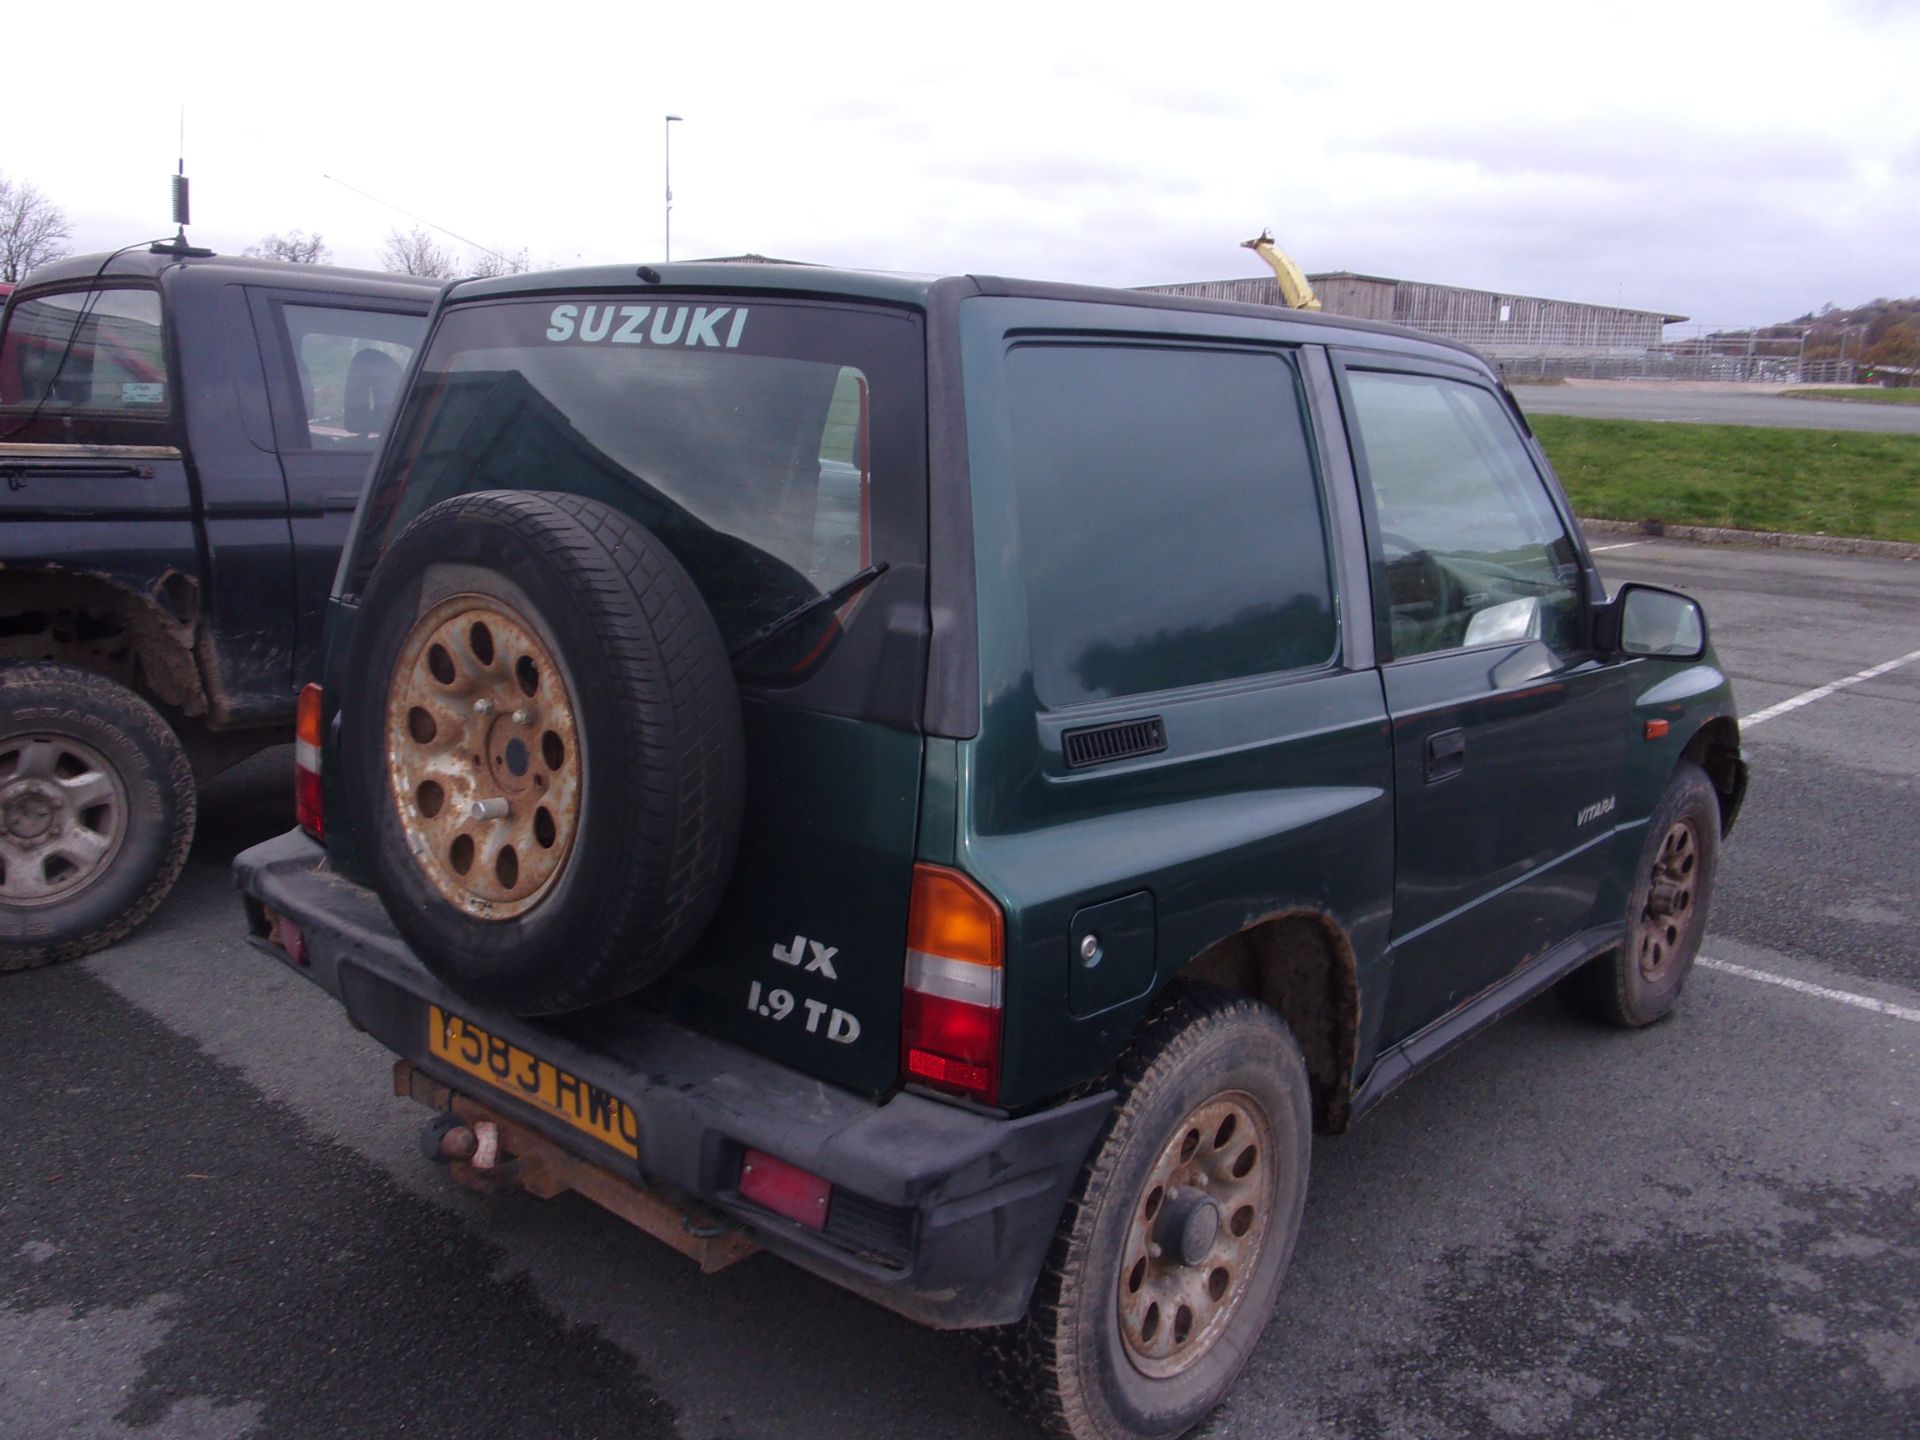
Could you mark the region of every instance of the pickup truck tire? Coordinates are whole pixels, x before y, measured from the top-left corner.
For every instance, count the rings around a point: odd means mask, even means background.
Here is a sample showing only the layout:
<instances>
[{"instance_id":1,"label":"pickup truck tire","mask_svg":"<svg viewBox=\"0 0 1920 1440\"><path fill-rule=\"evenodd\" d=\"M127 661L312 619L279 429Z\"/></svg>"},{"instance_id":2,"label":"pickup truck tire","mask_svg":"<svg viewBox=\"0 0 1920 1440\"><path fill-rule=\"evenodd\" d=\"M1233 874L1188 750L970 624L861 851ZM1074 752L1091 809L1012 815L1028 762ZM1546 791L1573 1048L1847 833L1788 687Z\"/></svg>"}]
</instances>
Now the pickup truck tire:
<instances>
[{"instance_id":1,"label":"pickup truck tire","mask_svg":"<svg viewBox=\"0 0 1920 1440\"><path fill-rule=\"evenodd\" d=\"M1559 984L1560 994L1573 1011L1597 1022L1627 1028L1646 1026L1670 1014L1684 986L1705 933L1717 867L1721 817L1717 795L1710 779L1696 764L1680 762L1652 817L1626 911L1627 931L1622 945L1586 964Z\"/></svg>"},{"instance_id":2,"label":"pickup truck tire","mask_svg":"<svg viewBox=\"0 0 1920 1440\"><path fill-rule=\"evenodd\" d=\"M1312 1121L1307 1071L1295 1037L1274 1010L1243 996L1210 986L1172 985L1119 1064L1119 1099L1065 1213L1025 1319L981 1336L991 1382L1009 1408L1044 1431L1076 1440L1136 1440L1177 1435L1203 1419L1237 1377L1270 1316L1296 1240L1307 1188Z\"/></svg>"},{"instance_id":3,"label":"pickup truck tire","mask_svg":"<svg viewBox=\"0 0 1920 1440\"><path fill-rule=\"evenodd\" d=\"M716 625L689 576L657 538L612 507L565 493L485 491L451 498L422 513L389 548L368 584L348 673L366 679L343 694L341 748L352 833L371 837L373 880L395 925L427 966L454 991L477 1004L526 1015L571 1011L628 993L659 979L700 937L716 908L737 851L744 783L742 723L731 671Z\"/></svg>"},{"instance_id":4,"label":"pickup truck tire","mask_svg":"<svg viewBox=\"0 0 1920 1440\"><path fill-rule=\"evenodd\" d=\"M62 663L25 663L0 666L0 972L32 968L90 953L128 934L167 896L184 865L196 825L197 797L191 765L175 732L145 699L113 680Z\"/></svg>"}]
</instances>

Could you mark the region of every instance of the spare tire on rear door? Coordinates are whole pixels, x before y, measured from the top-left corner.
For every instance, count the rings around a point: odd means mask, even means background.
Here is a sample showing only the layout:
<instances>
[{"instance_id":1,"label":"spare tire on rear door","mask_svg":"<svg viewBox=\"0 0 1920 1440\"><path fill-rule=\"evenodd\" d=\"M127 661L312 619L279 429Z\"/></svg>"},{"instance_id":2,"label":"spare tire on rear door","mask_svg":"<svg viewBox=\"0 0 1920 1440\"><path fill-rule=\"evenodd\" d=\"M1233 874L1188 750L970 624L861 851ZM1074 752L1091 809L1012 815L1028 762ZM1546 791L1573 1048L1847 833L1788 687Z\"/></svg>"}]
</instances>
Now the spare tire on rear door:
<instances>
[{"instance_id":1,"label":"spare tire on rear door","mask_svg":"<svg viewBox=\"0 0 1920 1440\"><path fill-rule=\"evenodd\" d=\"M374 882L395 924L429 968L460 996L521 1014L557 1013L615 997L657 980L690 948L711 919L732 865L739 832L744 767L739 707L728 658L713 619L690 577L656 537L610 506L566 494L490 491L454 497L422 513L387 550L362 596L341 720L346 799L354 833L372 838Z\"/></svg>"}]
</instances>

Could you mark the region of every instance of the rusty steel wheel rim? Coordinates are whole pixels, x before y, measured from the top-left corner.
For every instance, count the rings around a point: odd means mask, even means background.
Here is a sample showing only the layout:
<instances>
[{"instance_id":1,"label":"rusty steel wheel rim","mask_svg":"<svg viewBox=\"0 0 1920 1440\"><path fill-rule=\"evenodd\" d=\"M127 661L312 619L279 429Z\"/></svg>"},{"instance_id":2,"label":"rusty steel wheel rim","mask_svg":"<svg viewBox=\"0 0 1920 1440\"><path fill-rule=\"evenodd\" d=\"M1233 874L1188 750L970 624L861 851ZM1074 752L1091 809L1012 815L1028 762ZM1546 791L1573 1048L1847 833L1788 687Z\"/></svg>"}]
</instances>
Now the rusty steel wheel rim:
<instances>
[{"instance_id":1,"label":"rusty steel wheel rim","mask_svg":"<svg viewBox=\"0 0 1920 1440\"><path fill-rule=\"evenodd\" d=\"M1636 928L1637 961L1642 975L1649 980L1663 980L1673 969L1696 915L1700 852L1697 834L1689 820L1676 821L1667 831L1650 871L1647 899Z\"/></svg>"},{"instance_id":2,"label":"rusty steel wheel rim","mask_svg":"<svg viewBox=\"0 0 1920 1440\"><path fill-rule=\"evenodd\" d=\"M124 844L128 823L128 793L118 771L93 747L61 734L27 732L0 739L0 902L29 908L63 901L89 887L108 872Z\"/></svg>"},{"instance_id":3,"label":"rusty steel wheel rim","mask_svg":"<svg viewBox=\"0 0 1920 1440\"><path fill-rule=\"evenodd\" d=\"M1218 1094L1191 1112L1163 1147L1134 1206L1123 1247L1117 1294L1119 1324L1130 1362L1151 1379L1177 1375L1200 1361L1221 1337L1245 1297L1270 1232L1278 1185L1274 1131L1258 1101L1243 1091Z\"/></svg>"},{"instance_id":4,"label":"rusty steel wheel rim","mask_svg":"<svg viewBox=\"0 0 1920 1440\"><path fill-rule=\"evenodd\" d=\"M437 892L461 911L481 919L508 919L537 906L562 873L578 836L584 751L564 673L537 629L499 598L465 593L442 601L416 622L404 641L389 685L386 718L389 780L408 848Z\"/></svg>"}]
</instances>

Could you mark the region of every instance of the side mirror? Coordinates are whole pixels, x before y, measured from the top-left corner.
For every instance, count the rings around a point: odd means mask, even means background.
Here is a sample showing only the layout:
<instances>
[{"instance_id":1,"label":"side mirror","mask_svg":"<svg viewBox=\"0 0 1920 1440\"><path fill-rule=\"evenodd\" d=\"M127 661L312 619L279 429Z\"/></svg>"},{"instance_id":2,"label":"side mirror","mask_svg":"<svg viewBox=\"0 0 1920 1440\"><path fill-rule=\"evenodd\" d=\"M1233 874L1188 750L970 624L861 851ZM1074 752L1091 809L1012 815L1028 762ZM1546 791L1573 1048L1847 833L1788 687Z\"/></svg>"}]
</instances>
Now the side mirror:
<instances>
[{"instance_id":1,"label":"side mirror","mask_svg":"<svg viewBox=\"0 0 1920 1440\"><path fill-rule=\"evenodd\" d=\"M1706 649L1706 621L1697 600L1663 588L1630 583L1623 586L1612 601L1597 613L1596 641L1599 648L1624 655L1689 660L1701 659Z\"/></svg>"}]
</instances>

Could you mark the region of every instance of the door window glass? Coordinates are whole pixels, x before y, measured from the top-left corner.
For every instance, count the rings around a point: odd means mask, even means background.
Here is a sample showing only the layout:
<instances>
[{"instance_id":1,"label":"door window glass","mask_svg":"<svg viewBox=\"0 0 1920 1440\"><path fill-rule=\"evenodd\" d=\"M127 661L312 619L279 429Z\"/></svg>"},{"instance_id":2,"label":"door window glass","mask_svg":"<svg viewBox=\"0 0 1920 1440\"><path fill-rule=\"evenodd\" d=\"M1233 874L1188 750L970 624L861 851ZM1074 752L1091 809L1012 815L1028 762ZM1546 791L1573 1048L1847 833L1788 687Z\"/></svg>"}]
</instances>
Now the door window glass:
<instances>
[{"instance_id":1,"label":"door window glass","mask_svg":"<svg viewBox=\"0 0 1920 1440\"><path fill-rule=\"evenodd\" d=\"M1111 345L1027 344L1013 349L1008 364L1023 569L1026 574L1035 689L1046 707L1328 664L1336 651L1336 628L1324 517L1293 364L1275 353Z\"/></svg>"},{"instance_id":2,"label":"door window glass","mask_svg":"<svg viewBox=\"0 0 1920 1440\"><path fill-rule=\"evenodd\" d=\"M401 380L424 328L425 316L387 312L289 304L280 308L300 391L306 449L368 452L376 447L397 402Z\"/></svg>"},{"instance_id":3,"label":"door window glass","mask_svg":"<svg viewBox=\"0 0 1920 1440\"><path fill-rule=\"evenodd\" d=\"M142 289L101 289L40 295L17 304L10 316L0 354L0 406L38 408L41 415L81 411L147 418L167 416L171 402L159 293Z\"/></svg>"},{"instance_id":4,"label":"door window glass","mask_svg":"<svg viewBox=\"0 0 1920 1440\"><path fill-rule=\"evenodd\" d=\"M1539 639L1562 655L1580 648L1579 572L1574 547L1514 426L1494 394L1475 385L1424 375L1353 371L1348 376L1362 458L1375 505L1393 659L1485 644Z\"/></svg>"}]
</instances>

